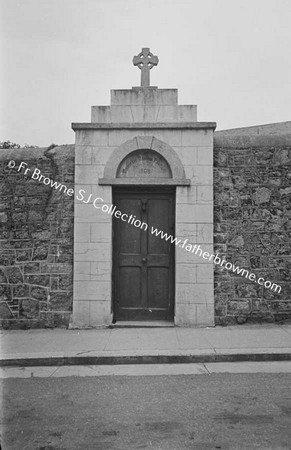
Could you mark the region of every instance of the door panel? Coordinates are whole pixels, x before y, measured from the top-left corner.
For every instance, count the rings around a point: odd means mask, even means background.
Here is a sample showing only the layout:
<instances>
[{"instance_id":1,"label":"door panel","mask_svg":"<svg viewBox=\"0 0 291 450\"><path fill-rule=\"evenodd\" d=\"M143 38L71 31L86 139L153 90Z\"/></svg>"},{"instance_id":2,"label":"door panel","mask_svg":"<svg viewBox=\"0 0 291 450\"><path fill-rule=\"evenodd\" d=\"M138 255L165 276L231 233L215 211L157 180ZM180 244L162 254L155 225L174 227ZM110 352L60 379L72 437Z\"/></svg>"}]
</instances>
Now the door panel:
<instances>
[{"instance_id":1,"label":"door panel","mask_svg":"<svg viewBox=\"0 0 291 450\"><path fill-rule=\"evenodd\" d=\"M133 253L140 254L141 250L140 245L141 245L140 236L140 230L129 223L115 218L115 220L119 221L118 225L120 229L119 231L120 237L119 243L120 245L120 254L124 253L128 254ZM117 207L121 211L129 215L136 216L136 220L137 219L141 220L140 207L139 202L134 199L125 199L121 198Z\"/></svg>"},{"instance_id":2,"label":"door panel","mask_svg":"<svg viewBox=\"0 0 291 450\"><path fill-rule=\"evenodd\" d=\"M149 225L162 231L166 233L171 234L170 227L169 213L170 207L170 199L158 199L150 199L148 202L148 221ZM156 236L149 233L148 238L148 252L151 254L169 254L169 248L171 244L167 241Z\"/></svg>"},{"instance_id":3,"label":"door panel","mask_svg":"<svg viewBox=\"0 0 291 450\"><path fill-rule=\"evenodd\" d=\"M168 268L158 267L149 267L148 270L148 297L155 306L157 308L164 308L164 298L167 298L169 294L168 289L168 281L169 274Z\"/></svg>"},{"instance_id":4,"label":"door panel","mask_svg":"<svg viewBox=\"0 0 291 450\"><path fill-rule=\"evenodd\" d=\"M136 299L141 297L141 271L139 267L131 267L133 266L124 267L120 266L120 291L122 294L122 303L125 308L132 308L136 306Z\"/></svg>"},{"instance_id":5,"label":"door panel","mask_svg":"<svg viewBox=\"0 0 291 450\"><path fill-rule=\"evenodd\" d=\"M174 235L174 192L160 192L122 190L114 191L114 204L117 210L132 216L148 225L147 231L113 216L113 256L114 260L113 283L113 307L115 320L173 320L174 264L174 245L158 236L154 236L151 231L153 227L166 233Z\"/></svg>"}]
</instances>

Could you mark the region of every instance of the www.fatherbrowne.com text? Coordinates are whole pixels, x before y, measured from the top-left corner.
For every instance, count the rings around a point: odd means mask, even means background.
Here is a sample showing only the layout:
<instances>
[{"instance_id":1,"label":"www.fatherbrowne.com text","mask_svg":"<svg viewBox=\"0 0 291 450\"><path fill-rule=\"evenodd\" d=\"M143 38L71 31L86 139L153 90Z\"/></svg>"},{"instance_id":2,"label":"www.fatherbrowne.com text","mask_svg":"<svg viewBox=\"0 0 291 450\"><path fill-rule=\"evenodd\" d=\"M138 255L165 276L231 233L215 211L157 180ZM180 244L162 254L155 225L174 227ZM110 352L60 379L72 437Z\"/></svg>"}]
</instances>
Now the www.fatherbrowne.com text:
<instances>
[{"instance_id":1,"label":"www.fatherbrowne.com text","mask_svg":"<svg viewBox=\"0 0 291 450\"><path fill-rule=\"evenodd\" d=\"M249 279L249 280L265 287L279 293L281 292L281 286L274 283L261 277L257 277L254 273L235 265L219 256L219 253L211 254L209 252L203 251L199 244L191 244L188 239L182 240L151 226L150 233L183 249L189 252L199 256L217 265L219 265L236 274ZM106 213L145 231L148 230L148 224L141 221L131 214L129 215L118 210L116 208L113 204L107 205L101 197L97 197L92 201L92 194L91 194L85 198L86 192L81 189L76 196L77 200L87 203L91 202L94 207L101 210L102 212Z\"/></svg>"},{"instance_id":2,"label":"www.fatherbrowne.com text","mask_svg":"<svg viewBox=\"0 0 291 450\"><path fill-rule=\"evenodd\" d=\"M255 273L251 273L247 270L235 265L219 256L219 253L211 254L209 252L203 251L199 244L191 244L188 239L181 240L152 226L150 230L150 233L183 249L189 252L199 256L236 274L249 279L249 280L272 290L277 293L281 293L281 286L274 283L261 277L257 277ZM92 193L88 196L84 189L80 189L76 195L76 199L86 204L91 203L95 209L99 209L104 213L106 213L145 231L148 231L148 224L137 219L135 215L123 213L117 209L113 204L107 205L101 197L97 197L92 201ZM53 180L48 177L44 176L38 168L36 168L32 171L23 160L17 167L17 163L12 159L8 164L9 168L17 170L19 172L23 170L26 177L29 177L64 193L72 197L74 193L74 189L69 189L67 186Z\"/></svg>"}]
</instances>

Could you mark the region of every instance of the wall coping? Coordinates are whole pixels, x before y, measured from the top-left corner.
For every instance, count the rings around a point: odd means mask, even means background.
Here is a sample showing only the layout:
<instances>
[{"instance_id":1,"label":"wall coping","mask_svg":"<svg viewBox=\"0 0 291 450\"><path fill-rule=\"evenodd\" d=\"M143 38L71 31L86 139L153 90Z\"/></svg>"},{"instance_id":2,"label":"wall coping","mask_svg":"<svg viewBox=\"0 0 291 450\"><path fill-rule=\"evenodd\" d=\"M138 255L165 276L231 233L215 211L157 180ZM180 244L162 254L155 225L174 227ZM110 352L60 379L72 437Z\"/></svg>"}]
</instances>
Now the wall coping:
<instances>
[{"instance_id":1,"label":"wall coping","mask_svg":"<svg viewBox=\"0 0 291 450\"><path fill-rule=\"evenodd\" d=\"M216 122L147 122L123 123L72 123L71 126L74 131L78 130L93 129L113 130L116 129L211 129L215 130L216 126Z\"/></svg>"}]
</instances>

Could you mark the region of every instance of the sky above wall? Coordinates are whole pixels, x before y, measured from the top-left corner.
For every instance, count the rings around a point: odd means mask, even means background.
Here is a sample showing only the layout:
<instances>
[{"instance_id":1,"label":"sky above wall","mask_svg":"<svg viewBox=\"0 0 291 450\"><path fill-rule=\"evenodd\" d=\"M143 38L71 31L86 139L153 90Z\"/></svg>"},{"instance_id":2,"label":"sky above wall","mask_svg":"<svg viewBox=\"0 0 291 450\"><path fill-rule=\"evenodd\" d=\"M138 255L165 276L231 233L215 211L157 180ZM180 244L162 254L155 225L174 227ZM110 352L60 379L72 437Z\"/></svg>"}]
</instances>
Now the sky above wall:
<instances>
[{"instance_id":1,"label":"sky above wall","mask_svg":"<svg viewBox=\"0 0 291 450\"><path fill-rule=\"evenodd\" d=\"M140 84L140 70L132 65L132 58L140 52L142 47L149 47L153 53L159 57L159 65L151 70L151 84L163 88L179 88L179 104L198 104L198 121L217 121L217 130L291 120L291 29L290 24L291 0L62 0L2 0L1 11L1 107L0 140L10 140L18 144L44 145L74 143L74 133L71 129L71 122L90 122L90 105L108 105L110 101L110 89L129 89Z\"/></svg>"}]
</instances>

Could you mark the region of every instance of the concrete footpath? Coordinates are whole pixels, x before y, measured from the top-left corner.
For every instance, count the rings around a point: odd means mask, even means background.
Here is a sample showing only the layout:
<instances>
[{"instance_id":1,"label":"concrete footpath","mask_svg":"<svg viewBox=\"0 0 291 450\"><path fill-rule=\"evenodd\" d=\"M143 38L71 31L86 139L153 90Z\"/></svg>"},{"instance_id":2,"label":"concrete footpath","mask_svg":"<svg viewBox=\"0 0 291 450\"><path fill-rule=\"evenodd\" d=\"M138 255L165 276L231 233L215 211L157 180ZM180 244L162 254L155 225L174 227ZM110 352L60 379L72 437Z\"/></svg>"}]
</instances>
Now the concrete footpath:
<instances>
[{"instance_id":1,"label":"concrete footpath","mask_svg":"<svg viewBox=\"0 0 291 450\"><path fill-rule=\"evenodd\" d=\"M182 328L178 327L148 328L126 328L73 330L59 329L2 331L0 335L1 339L1 352L0 367L10 367L88 365L154 364L203 363L252 361L291 361L291 325L257 324L255 325L241 325L225 327L201 328Z\"/></svg>"}]
</instances>

